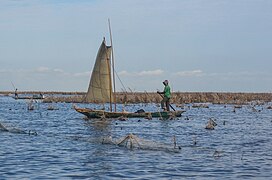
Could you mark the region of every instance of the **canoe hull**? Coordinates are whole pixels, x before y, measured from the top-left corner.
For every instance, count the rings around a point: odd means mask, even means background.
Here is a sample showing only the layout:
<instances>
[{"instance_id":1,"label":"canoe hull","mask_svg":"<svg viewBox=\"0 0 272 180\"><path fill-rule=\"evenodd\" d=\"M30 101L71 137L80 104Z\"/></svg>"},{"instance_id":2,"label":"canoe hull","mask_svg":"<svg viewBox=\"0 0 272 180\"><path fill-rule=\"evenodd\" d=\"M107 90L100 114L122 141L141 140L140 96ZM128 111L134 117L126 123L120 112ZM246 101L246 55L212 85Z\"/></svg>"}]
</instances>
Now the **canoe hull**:
<instances>
[{"instance_id":1,"label":"canoe hull","mask_svg":"<svg viewBox=\"0 0 272 180\"><path fill-rule=\"evenodd\" d=\"M14 96L11 98L14 98L15 100L22 99L45 99L45 97L43 96L38 95L35 95L31 96L16 96L18 97Z\"/></svg>"},{"instance_id":2,"label":"canoe hull","mask_svg":"<svg viewBox=\"0 0 272 180\"><path fill-rule=\"evenodd\" d=\"M42 97L12 97L16 100L21 99L45 99Z\"/></svg>"},{"instance_id":3,"label":"canoe hull","mask_svg":"<svg viewBox=\"0 0 272 180\"><path fill-rule=\"evenodd\" d=\"M144 112L140 113L128 112L111 112L100 110L94 110L86 108L76 108L75 106L75 110L80 113L83 114L90 119L105 117L106 118L118 118L122 117L127 118L162 118L167 119L173 117L181 117L181 114L186 111L172 111L154 112Z\"/></svg>"}]
</instances>

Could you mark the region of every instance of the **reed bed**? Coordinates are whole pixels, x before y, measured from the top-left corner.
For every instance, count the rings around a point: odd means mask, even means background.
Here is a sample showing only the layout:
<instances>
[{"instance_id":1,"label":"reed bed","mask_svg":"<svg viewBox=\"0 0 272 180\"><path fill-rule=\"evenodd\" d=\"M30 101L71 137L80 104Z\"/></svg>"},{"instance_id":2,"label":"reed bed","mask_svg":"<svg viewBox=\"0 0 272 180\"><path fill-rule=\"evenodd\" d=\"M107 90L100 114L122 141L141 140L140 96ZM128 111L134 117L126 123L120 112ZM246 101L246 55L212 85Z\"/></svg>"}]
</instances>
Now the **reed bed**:
<instances>
[{"instance_id":1,"label":"reed bed","mask_svg":"<svg viewBox=\"0 0 272 180\"><path fill-rule=\"evenodd\" d=\"M239 93L217 92L173 92L172 94L171 103L177 104L198 103L202 103L225 104L246 104L253 101L259 103L272 102L272 93ZM18 94L40 94L40 93L44 94L46 98L42 102L49 103L55 102L78 103L88 103L84 101L86 92L60 92L52 91L48 92L36 91L26 91L22 92L18 92ZM151 92L127 92L129 93L121 92L116 92L116 102L119 103L159 103L162 99L157 93ZM0 92L1 95L6 95L6 96L14 94L14 92L9 91Z\"/></svg>"},{"instance_id":2,"label":"reed bed","mask_svg":"<svg viewBox=\"0 0 272 180\"><path fill-rule=\"evenodd\" d=\"M174 92L172 94L171 103L177 104L198 103L202 103L225 104L245 104L255 101L253 102L259 103L272 102L272 93L230 93L202 92ZM124 93L118 92L120 93L116 93L116 102L119 103L158 103L163 99L156 93L144 93L140 92L128 93ZM66 96L65 97L51 96L46 98L43 102L56 102L79 103L86 103L84 99L85 93L80 95Z\"/></svg>"}]
</instances>

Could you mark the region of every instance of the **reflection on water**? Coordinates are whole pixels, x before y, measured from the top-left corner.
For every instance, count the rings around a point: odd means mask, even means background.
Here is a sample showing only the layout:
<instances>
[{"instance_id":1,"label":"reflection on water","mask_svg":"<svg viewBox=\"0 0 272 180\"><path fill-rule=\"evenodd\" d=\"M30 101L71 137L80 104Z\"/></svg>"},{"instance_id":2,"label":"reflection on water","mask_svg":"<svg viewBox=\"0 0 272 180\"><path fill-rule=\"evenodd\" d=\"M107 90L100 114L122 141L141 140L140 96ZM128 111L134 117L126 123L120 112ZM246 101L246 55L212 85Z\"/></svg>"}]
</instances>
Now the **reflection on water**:
<instances>
[{"instance_id":1,"label":"reflection on water","mask_svg":"<svg viewBox=\"0 0 272 180\"><path fill-rule=\"evenodd\" d=\"M130 119L126 121L110 120L100 120L86 121L83 116L72 109L72 104L62 103L53 104L58 109L54 111L47 110L50 104L36 103L33 111L27 111L27 102L23 100L17 100L7 97L0 97L0 122L6 129L17 129L27 132L32 131L37 133L37 137L27 133L19 134L0 130L0 179L25 179L76 178L105 179L138 178L143 179L158 178L165 179L196 178L203 179L213 178L217 179L226 178L266 178L272 176L272 142L272 133L271 129L272 123L272 110L266 108L270 105L263 105L254 107L247 105L234 109L234 105L209 105L209 108L188 108L181 118L174 120L166 120L162 121L157 119L148 120L142 119ZM162 149L158 151L148 150L130 149L110 144L101 144L101 137L111 136L114 140L123 137L131 133L140 138L167 144L173 143L173 138L175 134L177 146L181 146L181 151L177 153L169 152ZM142 104L126 106L127 111L135 111L142 108L148 111L157 109L155 104L142 105ZM215 119L217 126L212 130L204 129L210 118ZM77 106L95 108L95 104L77 104Z\"/></svg>"}]
</instances>

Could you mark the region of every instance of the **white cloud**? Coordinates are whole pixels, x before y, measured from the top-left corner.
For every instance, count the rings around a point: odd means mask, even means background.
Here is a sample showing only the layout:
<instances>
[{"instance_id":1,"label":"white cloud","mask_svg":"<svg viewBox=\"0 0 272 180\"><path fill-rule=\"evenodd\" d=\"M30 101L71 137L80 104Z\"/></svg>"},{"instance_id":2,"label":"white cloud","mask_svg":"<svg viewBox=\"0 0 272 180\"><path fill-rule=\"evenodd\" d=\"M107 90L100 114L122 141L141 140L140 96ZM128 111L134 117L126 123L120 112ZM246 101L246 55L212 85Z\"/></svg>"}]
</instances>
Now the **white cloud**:
<instances>
[{"instance_id":1,"label":"white cloud","mask_svg":"<svg viewBox=\"0 0 272 180\"><path fill-rule=\"evenodd\" d=\"M153 76L157 76L163 74L164 71L160 69L156 69L158 70L148 71L142 71L137 74L140 76L146 76L144 75Z\"/></svg>"},{"instance_id":2,"label":"white cloud","mask_svg":"<svg viewBox=\"0 0 272 180\"><path fill-rule=\"evenodd\" d=\"M118 75L123 76L131 76L133 74L128 72L124 70L122 72L121 70L118 74Z\"/></svg>"},{"instance_id":3,"label":"white cloud","mask_svg":"<svg viewBox=\"0 0 272 180\"><path fill-rule=\"evenodd\" d=\"M44 73L45 72L49 72L51 70L47 67L39 67L34 71Z\"/></svg>"},{"instance_id":4,"label":"white cloud","mask_svg":"<svg viewBox=\"0 0 272 180\"><path fill-rule=\"evenodd\" d=\"M198 76L199 77L204 75L203 71L201 70L194 70L190 71L182 71L174 73L174 75L175 75L183 77L189 77Z\"/></svg>"},{"instance_id":5,"label":"white cloud","mask_svg":"<svg viewBox=\"0 0 272 180\"><path fill-rule=\"evenodd\" d=\"M0 73L11 74L20 76L27 75L29 76L30 75L34 73L42 74L46 74L51 75L49 74L60 75L65 75L77 77L89 77L91 73L91 71L82 72L74 73L67 72L62 69L58 68L54 68L44 67L37 67L39 68L31 69L0 69Z\"/></svg>"},{"instance_id":6,"label":"white cloud","mask_svg":"<svg viewBox=\"0 0 272 180\"><path fill-rule=\"evenodd\" d=\"M25 69L18 72L27 73L31 73L35 72L33 73L48 74L63 75L68 75L71 73L66 72L62 69L58 68L54 68L54 69L47 67L38 67L37 69L31 70L27 70Z\"/></svg>"},{"instance_id":7,"label":"white cloud","mask_svg":"<svg viewBox=\"0 0 272 180\"><path fill-rule=\"evenodd\" d=\"M57 69L53 69L54 72L63 73L65 73L64 70L56 68Z\"/></svg>"},{"instance_id":8,"label":"white cloud","mask_svg":"<svg viewBox=\"0 0 272 180\"><path fill-rule=\"evenodd\" d=\"M164 72L164 71L160 69L155 69L157 70L151 70L147 71L143 70L145 71L135 72L131 72L125 71L125 70L118 73L120 76L158 76L163 74Z\"/></svg>"},{"instance_id":9,"label":"white cloud","mask_svg":"<svg viewBox=\"0 0 272 180\"><path fill-rule=\"evenodd\" d=\"M252 72L246 71L242 71L240 72L229 72L209 73L205 74L208 76L215 77L213 76L220 77L233 77L231 78L240 77L238 78L245 77L262 77L262 76L264 77L271 76L271 73L265 72Z\"/></svg>"},{"instance_id":10,"label":"white cloud","mask_svg":"<svg viewBox=\"0 0 272 180\"><path fill-rule=\"evenodd\" d=\"M267 77L271 76L271 73L263 72L251 72L247 71L233 72L209 72L205 73L201 70L194 70L190 71L182 71L174 73L172 74L176 76L187 77L203 77L220 78L224 79L229 78L239 78L239 79L243 78L256 77L254 78L263 77Z\"/></svg>"}]
</instances>

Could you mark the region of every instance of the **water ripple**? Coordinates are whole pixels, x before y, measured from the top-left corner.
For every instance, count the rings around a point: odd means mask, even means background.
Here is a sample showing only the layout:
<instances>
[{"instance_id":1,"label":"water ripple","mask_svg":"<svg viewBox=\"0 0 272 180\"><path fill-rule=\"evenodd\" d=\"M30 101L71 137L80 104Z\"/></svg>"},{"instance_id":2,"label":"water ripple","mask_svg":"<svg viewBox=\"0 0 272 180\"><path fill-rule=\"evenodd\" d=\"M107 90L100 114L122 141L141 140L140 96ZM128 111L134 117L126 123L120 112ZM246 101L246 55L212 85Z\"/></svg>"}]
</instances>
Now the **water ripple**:
<instances>
[{"instance_id":1,"label":"water ripple","mask_svg":"<svg viewBox=\"0 0 272 180\"><path fill-rule=\"evenodd\" d=\"M150 179L154 178L159 179L246 179L267 178L272 176L272 143L271 119L272 111L262 107L257 107L261 112L253 112L250 107L244 106L233 113L233 105L212 105L208 108L202 109L193 108L186 111L181 118L174 120L160 120L155 118L148 120L135 118L124 121L112 120L103 122L99 120L88 121L84 120L82 115L74 111L71 104L61 103L53 104L59 109L54 111L47 111L48 104L36 103L34 111L27 111L27 102L22 100L16 101L7 97L0 97L0 123L9 129L19 129L27 132L32 131L37 132L37 136L29 134L19 134L10 132L0 131L0 179ZM165 151L164 149L152 150L130 150L123 147L101 143L101 137L110 136L115 139L125 136L131 132L141 138L172 145L175 134L177 143L181 147L181 151L177 153ZM155 104L128 105L127 110L134 111L141 108L148 110L158 110ZM205 126L209 118L215 118L218 125L213 130L206 130ZM86 106L95 107L95 105L77 104L82 107ZM122 105L117 105L120 110Z\"/></svg>"}]
</instances>

